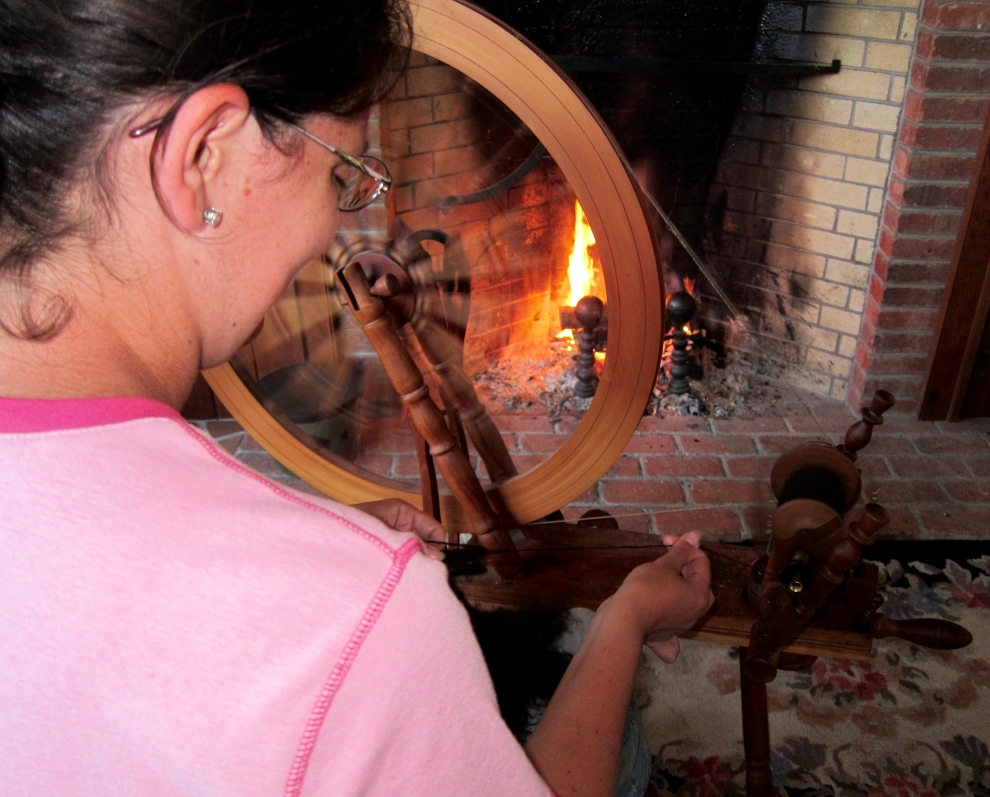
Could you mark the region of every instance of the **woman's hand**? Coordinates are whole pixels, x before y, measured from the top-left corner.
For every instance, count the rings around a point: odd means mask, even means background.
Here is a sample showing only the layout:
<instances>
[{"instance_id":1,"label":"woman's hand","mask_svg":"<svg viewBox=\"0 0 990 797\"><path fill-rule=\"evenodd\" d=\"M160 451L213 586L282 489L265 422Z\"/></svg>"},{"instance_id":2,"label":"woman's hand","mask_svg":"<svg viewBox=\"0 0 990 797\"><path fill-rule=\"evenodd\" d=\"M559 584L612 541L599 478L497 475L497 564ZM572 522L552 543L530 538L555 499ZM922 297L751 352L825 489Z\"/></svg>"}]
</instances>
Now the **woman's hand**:
<instances>
[{"instance_id":1,"label":"woman's hand","mask_svg":"<svg viewBox=\"0 0 990 797\"><path fill-rule=\"evenodd\" d=\"M629 573L619 590L601 606L618 622L631 622L649 647L666 663L672 663L679 654L679 634L691 628L698 619L709 610L714 601L710 586L710 567L706 554L700 550L700 539L697 532L691 532L680 537L669 535L663 537L663 544L672 546L667 554L652 562L641 565Z\"/></svg>"},{"instance_id":2,"label":"woman's hand","mask_svg":"<svg viewBox=\"0 0 990 797\"><path fill-rule=\"evenodd\" d=\"M413 533L426 543L432 542L439 543L445 542L446 532L442 525L431 516L400 499L391 498L354 505L354 507L376 518L397 531ZM442 551L430 545L423 545L424 552L433 559L441 560L445 557Z\"/></svg>"},{"instance_id":3,"label":"woman's hand","mask_svg":"<svg viewBox=\"0 0 990 797\"><path fill-rule=\"evenodd\" d=\"M542 718L525 746L527 753L552 790L562 797L612 797L615 791L627 713L644 641L666 662L673 662L679 650L677 635L690 628L713 603L708 560L699 547L699 534L692 532L682 537L666 536L663 544L673 546L665 556L636 568L627 577L617 592L600 606Z\"/></svg>"}]
</instances>

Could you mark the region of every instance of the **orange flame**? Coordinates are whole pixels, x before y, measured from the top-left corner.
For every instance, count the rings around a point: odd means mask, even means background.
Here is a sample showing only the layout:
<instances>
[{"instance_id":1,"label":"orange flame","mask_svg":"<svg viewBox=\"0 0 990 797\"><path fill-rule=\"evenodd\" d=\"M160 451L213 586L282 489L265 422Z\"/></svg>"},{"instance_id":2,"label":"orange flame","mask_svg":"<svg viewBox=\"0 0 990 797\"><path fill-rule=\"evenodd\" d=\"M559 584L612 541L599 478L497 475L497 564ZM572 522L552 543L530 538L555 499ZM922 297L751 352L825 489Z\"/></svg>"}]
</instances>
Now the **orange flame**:
<instances>
[{"instance_id":1,"label":"orange flame","mask_svg":"<svg viewBox=\"0 0 990 797\"><path fill-rule=\"evenodd\" d=\"M575 221L573 247L569 256L568 271L568 279L570 286L569 299L564 303L573 308L582 297L593 294L594 284L594 272L593 259L589 250L596 242L590 225L580 204L575 200Z\"/></svg>"},{"instance_id":2,"label":"orange flame","mask_svg":"<svg viewBox=\"0 0 990 797\"><path fill-rule=\"evenodd\" d=\"M572 248L568 258L567 282L569 290L566 301L561 301L561 305L573 307L585 296L594 295L604 300L604 288L597 283L593 256L591 250L596 242L592 229L579 202L575 201L575 221ZM571 329L564 329L556 335L556 339L574 342L574 337ZM561 295L565 294L562 283Z\"/></svg>"}]
</instances>

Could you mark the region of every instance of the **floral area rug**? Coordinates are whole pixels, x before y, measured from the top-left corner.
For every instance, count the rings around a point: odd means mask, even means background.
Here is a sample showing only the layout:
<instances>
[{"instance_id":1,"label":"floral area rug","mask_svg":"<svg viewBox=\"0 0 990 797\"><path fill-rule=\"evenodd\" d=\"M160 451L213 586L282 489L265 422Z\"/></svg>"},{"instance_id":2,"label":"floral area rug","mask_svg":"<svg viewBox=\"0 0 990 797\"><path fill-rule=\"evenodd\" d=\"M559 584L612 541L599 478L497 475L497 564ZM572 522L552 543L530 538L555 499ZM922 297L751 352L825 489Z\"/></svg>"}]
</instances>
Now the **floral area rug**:
<instances>
[{"instance_id":1,"label":"floral area rug","mask_svg":"<svg viewBox=\"0 0 990 797\"><path fill-rule=\"evenodd\" d=\"M987 545L950 548L940 544L921 560L902 555L879 562L885 598L883 613L897 619L939 617L961 623L975 638L969 647L956 651L933 651L896 639L876 640L871 661L819 660L802 672L780 672L768 689L772 767L776 794L791 797L937 797L941 795L990 795L990 552ZM737 649L685 640L679 660L668 667L652 657L641 670L637 691L643 723L655 757L652 783L660 795L711 797L745 794L745 782Z\"/></svg>"}]
</instances>

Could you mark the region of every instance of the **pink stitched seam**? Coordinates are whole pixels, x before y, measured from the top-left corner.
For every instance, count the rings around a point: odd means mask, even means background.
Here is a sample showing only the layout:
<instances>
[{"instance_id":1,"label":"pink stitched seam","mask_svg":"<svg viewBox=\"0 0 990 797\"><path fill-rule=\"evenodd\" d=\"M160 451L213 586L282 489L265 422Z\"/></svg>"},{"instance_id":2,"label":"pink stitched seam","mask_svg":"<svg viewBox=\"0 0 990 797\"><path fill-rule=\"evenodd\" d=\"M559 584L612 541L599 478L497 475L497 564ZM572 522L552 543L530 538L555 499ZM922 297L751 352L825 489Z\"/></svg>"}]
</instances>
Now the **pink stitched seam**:
<instances>
[{"instance_id":1,"label":"pink stitched seam","mask_svg":"<svg viewBox=\"0 0 990 797\"><path fill-rule=\"evenodd\" d=\"M365 640L370 633L395 589L409 560L421 550L418 539L412 538L396 549L350 521L330 511L306 501L226 456L211 442L183 422L180 426L189 434L218 462L260 483L281 497L340 522L370 542L393 556L392 564L327 679L311 713L292 764L286 786L285 797L297 797L301 790L312 752L323 722L337 692L350 669Z\"/></svg>"},{"instance_id":2,"label":"pink stitched seam","mask_svg":"<svg viewBox=\"0 0 990 797\"><path fill-rule=\"evenodd\" d=\"M258 482L282 498L324 515L341 523L390 555L395 555L396 549L386 543L375 535L363 529L352 522L328 510L313 504L292 493L236 461L228 458L212 441L206 439L184 421L178 422L183 430L193 437L207 452L210 456L222 464ZM407 543L401 547L406 548Z\"/></svg>"},{"instance_id":3,"label":"pink stitched seam","mask_svg":"<svg viewBox=\"0 0 990 797\"><path fill-rule=\"evenodd\" d=\"M285 797L298 797L319 732L334 699L363 645L393 593L410 559L420 551L418 542L412 538L396 551L391 568L384 578L327 679L310 715L291 768L285 790Z\"/></svg>"}]
</instances>

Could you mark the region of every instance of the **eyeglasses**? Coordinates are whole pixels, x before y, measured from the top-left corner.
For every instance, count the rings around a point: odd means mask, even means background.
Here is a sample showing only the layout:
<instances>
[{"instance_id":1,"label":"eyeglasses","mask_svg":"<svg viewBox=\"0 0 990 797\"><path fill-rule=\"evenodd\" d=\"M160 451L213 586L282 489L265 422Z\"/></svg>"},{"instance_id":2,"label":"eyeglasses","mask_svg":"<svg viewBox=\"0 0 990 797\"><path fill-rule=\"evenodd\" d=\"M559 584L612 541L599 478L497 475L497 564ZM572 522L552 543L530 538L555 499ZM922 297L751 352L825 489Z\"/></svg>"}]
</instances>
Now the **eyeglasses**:
<instances>
[{"instance_id":1,"label":"eyeglasses","mask_svg":"<svg viewBox=\"0 0 990 797\"><path fill-rule=\"evenodd\" d=\"M347 178L341 181L338 209L345 212L355 211L366 207L389 190L393 180L387 167L380 159L367 155L356 157L342 151L312 134L300 126L290 123L291 127L337 156L352 169L348 173Z\"/></svg>"},{"instance_id":2,"label":"eyeglasses","mask_svg":"<svg viewBox=\"0 0 990 797\"><path fill-rule=\"evenodd\" d=\"M368 206L391 188L392 178L387 167L380 159L367 155L356 157L342 151L312 134L299 125L287 123L293 128L309 139L333 153L351 168L346 179L340 180L340 192L338 200L338 208L344 212L352 212ZM136 139L155 130L161 125L163 118L158 118L130 131L129 136Z\"/></svg>"}]
</instances>

